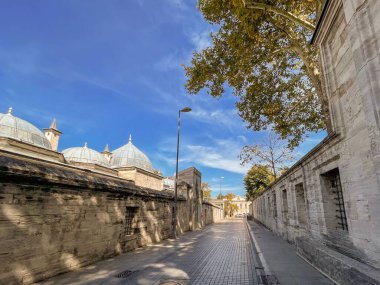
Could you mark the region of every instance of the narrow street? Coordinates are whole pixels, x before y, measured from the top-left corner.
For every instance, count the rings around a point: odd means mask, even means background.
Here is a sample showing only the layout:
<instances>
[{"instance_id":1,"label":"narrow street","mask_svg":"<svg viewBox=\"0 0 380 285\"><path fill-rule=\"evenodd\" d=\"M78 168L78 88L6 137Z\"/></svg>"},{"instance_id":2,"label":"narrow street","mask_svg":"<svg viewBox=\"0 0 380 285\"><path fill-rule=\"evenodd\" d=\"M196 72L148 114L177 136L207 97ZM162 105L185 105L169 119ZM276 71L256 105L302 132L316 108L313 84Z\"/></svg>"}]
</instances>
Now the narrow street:
<instances>
[{"instance_id":1,"label":"narrow street","mask_svg":"<svg viewBox=\"0 0 380 285\"><path fill-rule=\"evenodd\" d=\"M78 271L64 274L51 279L41 284L49 285L56 284L142 284L146 285L157 284L258 284L254 271L255 265L253 261L253 248L246 227L243 220L232 220L211 225L204 230L187 233L175 241L169 240L156 244L106 260L84 268ZM114 277L123 272L126 272L122 278Z\"/></svg>"},{"instance_id":2,"label":"narrow street","mask_svg":"<svg viewBox=\"0 0 380 285\"><path fill-rule=\"evenodd\" d=\"M245 220L241 219L235 219L211 225L204 230L187 233L176 241L170 240L118 256L81 269L79 271L67 273L50 279L40 284L48 285L71 284L155 284L250 284L333 284L326 278L296 255L294 248L259 225L250 222L251 230L255 236L255 241L260 240L259 245L266 260L266 266L271 266L268 278L263 277L267 273L262 270L262 265L249 235Z\"/></svg>"}]
</instances>

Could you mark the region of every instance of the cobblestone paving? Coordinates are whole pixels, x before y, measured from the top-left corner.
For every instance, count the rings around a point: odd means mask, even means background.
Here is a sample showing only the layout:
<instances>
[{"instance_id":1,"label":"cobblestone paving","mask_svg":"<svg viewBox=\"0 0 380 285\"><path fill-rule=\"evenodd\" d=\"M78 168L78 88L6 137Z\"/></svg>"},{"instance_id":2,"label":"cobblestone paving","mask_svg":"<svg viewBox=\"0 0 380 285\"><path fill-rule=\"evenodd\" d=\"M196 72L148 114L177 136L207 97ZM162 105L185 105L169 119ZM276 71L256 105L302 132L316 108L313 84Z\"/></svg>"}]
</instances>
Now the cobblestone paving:
<instances>
[{"instance_id":1,"label":"cobblestone paving","mask_svg":"<svg viewBox=\"0 0 380 285\"><path fill-rule=\"evenodd\" d=\"M254 265L252 245L245 225L243 220L230 220L209 226L204 230L187 233L178 240L173 241L167 240L162 243L153 245L144 249L124 254L115 258L99 262L96 264L82 269L77 272L72 272L52 278L41 284L52 285L71 284L76 285L125 284L148 285L171 284L233 285L238 284L257 284ZM135 271L126 278L118 278L114 276L126 270ZM178 283L164 283L169 280L173 280Z\"/></svg>"}]
</instances>

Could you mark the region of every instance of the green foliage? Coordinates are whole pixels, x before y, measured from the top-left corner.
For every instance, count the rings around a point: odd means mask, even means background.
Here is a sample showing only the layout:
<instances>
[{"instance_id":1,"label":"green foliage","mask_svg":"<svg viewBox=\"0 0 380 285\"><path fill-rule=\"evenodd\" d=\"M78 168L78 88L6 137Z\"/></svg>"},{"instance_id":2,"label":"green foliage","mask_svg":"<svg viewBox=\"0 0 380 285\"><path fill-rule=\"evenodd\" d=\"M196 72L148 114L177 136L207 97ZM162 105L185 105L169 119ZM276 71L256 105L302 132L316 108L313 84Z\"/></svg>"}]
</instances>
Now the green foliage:
<instances>
[{"instance_id":1,"label":"green foliage","mask_svg":"<svg viewBox=\"0 0 380 285\"><path fill-rule=\"evenodd\" d=\"M242 119L246 122L247 128L257 131L271 128L284 139L288 140L290 148L297 146L307 132L321 130L327 124L328 130L330 125L327 100L323 93L315 48L309 44L315 22L317 9L320 9L322 0L273 0L245 2L241 0L199 0L198 6L204 17L208 22L218 25L219 29L216 33L211 35L213 45L202 50L194 52L190 66L184 67L188 78L186 86L189 93L194 94L205 88L212 97L219 97L224 94L226 84L233 89L234 95L238 97L237 108Z\"/></svg>"},{"instance_id":2,"label":"green foliage","mask_svg":"<svg viewBox=\"0 0 380 285\"><path fill-rule=\"evenodd\" d=\"M274 181L275 177L272 175L270 167L254 164L250 170L249 170L244 178L244 183L246 191L246 199L248 200L252 200L256 198L258 196L267 188L270 183Z\"/></svg>"}]
</instances>

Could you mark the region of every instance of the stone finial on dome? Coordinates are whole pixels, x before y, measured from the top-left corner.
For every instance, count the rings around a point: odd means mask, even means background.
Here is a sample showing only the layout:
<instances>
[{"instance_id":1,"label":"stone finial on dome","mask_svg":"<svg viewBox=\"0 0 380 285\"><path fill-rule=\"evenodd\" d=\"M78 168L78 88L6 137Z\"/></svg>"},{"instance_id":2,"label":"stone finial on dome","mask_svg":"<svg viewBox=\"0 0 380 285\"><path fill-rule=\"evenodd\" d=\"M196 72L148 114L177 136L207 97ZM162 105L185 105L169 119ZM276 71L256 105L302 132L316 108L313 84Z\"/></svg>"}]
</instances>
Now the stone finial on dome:
<instances>
[{"instance_id":1,"label":"stone finial on dome","mask_svg":"<svg viewBox=\"0 0 380 285\"><path fill-rule=\"evenodd\" d=\"M87 148L87 142L84 143L84 148Z\"/></svg>"},{"instance_id":2,"label":"stone finial on dome","mask_svg":"<svg viewBox=\"0 0 380 285\"><path fill-rule=\"evenodd\" d=\"M7 114L12 115L13 115L13 108L11 107L9 107Z\"/></svg>"},{"instance_id":3,"label":"stone finial on dome","mask_svg":"<svg viewBox=\"0 0 380 285\"><path fill-rule=\"evenodd\" d=\"M132 143L132 135L130 133L129 138L129 143Z\"/></svg>"}]
</instances>

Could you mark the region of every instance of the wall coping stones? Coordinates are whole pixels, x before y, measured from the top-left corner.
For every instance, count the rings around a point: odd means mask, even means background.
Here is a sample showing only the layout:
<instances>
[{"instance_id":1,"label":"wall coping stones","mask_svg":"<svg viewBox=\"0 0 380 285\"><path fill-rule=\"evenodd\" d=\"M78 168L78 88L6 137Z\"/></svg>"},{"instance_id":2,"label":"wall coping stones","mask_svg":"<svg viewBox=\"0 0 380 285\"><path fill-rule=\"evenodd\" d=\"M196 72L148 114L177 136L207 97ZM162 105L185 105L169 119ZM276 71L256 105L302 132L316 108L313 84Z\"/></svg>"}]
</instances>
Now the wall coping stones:
<instances>
[{"instance_id":1,"label":"wall coping stones","mask_svg":"<svg viewBox=\"0 0 380 285\"><path fill-rule=\"evenodd\" d=\"M221 207L213 204L213 203L206 201L202 201L203 204L209 205L216 208L221 209L223 208Z\"/></svg>"},{"instance_id":2,"label":"wall coping stones","mask_svg":"<svg viewBox=\"0 0 380 285\"><path fill-rule=\"evenodd\" d=\"M131 181L113 176L96 172L66 164L56 163L9 152L0 149L0 182L22 181L27 184L29 183L42 185L71 187L75 190L88 189L95 191L110 192L138 196L146 196L170 200L174 198L174 194L137 186ZM185 200L181 195L178 200Z\"/></svg>"}]
</instances>

